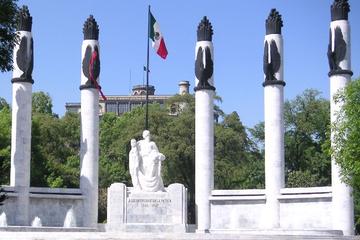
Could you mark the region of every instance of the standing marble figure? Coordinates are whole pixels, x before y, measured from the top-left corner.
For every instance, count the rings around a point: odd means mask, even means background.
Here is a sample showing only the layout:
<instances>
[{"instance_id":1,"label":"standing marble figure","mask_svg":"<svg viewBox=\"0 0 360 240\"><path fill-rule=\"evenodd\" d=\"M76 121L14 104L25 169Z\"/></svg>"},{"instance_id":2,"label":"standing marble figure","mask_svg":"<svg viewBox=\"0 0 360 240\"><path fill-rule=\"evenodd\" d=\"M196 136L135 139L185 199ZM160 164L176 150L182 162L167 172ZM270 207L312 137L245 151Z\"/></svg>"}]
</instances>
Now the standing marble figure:
<instances>
[{"instance_id":1,"label":"standing marble figure","mask_svg":"<svg viewBox=\"0 0 360 240\"><path fill-rule=\"evenodd\" d=\"M150 140L150 133L147 129L143 133L143 140L136 142L135 138L131 140L131 150L129 154L129 169L134 189L136 191L154 192L165 191L161 174L161 162L165 160L165 156L161 153L159 151L156 145L156 143Z\"/></svg>"},{"instance_id":2,"label":"standing marble figure","mask_svg":"<svg viewBox=\"0 0 360 240\"><path fill-rule=\"evenodd\" d=\"M129 170L131 177L132 183L135 190L141 190L141 186L140 186L138 177L139 167L139 163L140 157L138 148L137 143L135 139L131 139L131 149L129 153Z\"/></svg>"}]
</instances>

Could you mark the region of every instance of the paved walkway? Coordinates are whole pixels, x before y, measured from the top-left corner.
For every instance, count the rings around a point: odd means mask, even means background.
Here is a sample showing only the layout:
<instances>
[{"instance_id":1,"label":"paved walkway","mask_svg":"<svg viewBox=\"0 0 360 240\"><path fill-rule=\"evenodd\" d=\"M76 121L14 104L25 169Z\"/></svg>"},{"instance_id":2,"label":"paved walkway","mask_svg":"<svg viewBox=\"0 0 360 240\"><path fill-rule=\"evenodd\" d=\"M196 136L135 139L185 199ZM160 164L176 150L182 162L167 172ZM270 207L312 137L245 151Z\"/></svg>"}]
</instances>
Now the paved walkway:
<instances>
[{"instance_id":1,"label":"paved walkway","mask_svg":"<svg viewBox=\"0 0 360 240\"><path fill-rule=\"evenodd\" d=\"M254 235L232 234L215 234L185 233L181 234L167 233L159 234L161 233L120 233L98 232L0 232L0 239L3 240L123 240L127 239L142 240L199 240L197 239L206 240L271 240L360 240L360 236L351 237L337 236L328 236L324 235L320 236L305 235L301 236L297 235Z\"/></svg>"}]
</instances>

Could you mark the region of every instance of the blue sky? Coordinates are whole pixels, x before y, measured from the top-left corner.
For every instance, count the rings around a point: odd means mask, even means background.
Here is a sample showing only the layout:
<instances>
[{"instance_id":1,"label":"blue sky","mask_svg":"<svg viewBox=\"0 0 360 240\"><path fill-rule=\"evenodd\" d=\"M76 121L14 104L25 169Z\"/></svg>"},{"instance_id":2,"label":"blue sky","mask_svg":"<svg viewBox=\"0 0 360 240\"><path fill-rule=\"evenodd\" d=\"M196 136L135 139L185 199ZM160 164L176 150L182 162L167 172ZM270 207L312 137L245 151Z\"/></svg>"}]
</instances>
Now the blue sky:
<instances>
[{"instance_id":1,"label":"blue sky","mask_svg":"<svg viewBox=\"0 0 360 240\"><path fill-rule=\"evenodd\" d=\"M153 14L159 23L169 52L168 59L162 60L151 48L150 57L150 84L155 85L157 94L173 94L178 92L178 82L182 80L190 81L192 93L194 85L194 66L196 35L196 28L202 17L206 14L212 23L214 31L213 41L214 45L214 79L218 94L223 100L220 106L227 113L237 111L244 124L249 127L263 120L263 72L262 68L263 44L265 30L264 23L272 7L276 8L283 17L284 58L285 98L290 100L307 88L319 89L325 98L329 98L328 62L326 57L330 19L330 6L333 0L258 0L246 1L240 0L212 1L208 0L194 1L175 0L171 1L132 1L128 0L88 1L53 0L49 1L19 0L18 5L27 4L33 18L34 58L33 77L35 81L32 90L48 92L53 100L53 111L61 115L65 113L65 102L80 102L80 83L82 31L83 23L90 14L94 15L100 27L100 45L101 69L100 80L105 95L127 95L132 85L143 83L143 67L146 63L147 19L147 5L151 5ZM360 77L360 1L350 0L351 10L349 17L352 33L352 68L355 78ZM11 81L12 73L0 73L0 96L11 102Z\"/></svg>"}]
</instances>

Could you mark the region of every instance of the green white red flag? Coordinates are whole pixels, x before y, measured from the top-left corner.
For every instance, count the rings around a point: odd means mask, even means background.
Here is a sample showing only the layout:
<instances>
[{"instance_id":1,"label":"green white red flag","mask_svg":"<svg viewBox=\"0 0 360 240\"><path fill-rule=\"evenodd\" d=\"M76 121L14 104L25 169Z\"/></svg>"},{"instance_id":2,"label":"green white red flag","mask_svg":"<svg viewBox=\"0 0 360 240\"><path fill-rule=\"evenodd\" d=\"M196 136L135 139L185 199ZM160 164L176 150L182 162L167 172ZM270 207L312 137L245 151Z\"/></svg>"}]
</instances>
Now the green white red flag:
<instances>
[{"instance_id":1,"label":"green white red flag","mask_svg":"<svg viewBox=\"0 0 360 240\"><path fill-rule=\"evenodd\" d=\"M158 23L150 11L150 20L149 25L150 23L149 29L150 31L149 32L150 36L149 37L152 41L152 46L155 50L158 55L164 59L167 57L168 53L164 40L163 36L160 30L159 24Z\"/></svg>"}]
</instances>

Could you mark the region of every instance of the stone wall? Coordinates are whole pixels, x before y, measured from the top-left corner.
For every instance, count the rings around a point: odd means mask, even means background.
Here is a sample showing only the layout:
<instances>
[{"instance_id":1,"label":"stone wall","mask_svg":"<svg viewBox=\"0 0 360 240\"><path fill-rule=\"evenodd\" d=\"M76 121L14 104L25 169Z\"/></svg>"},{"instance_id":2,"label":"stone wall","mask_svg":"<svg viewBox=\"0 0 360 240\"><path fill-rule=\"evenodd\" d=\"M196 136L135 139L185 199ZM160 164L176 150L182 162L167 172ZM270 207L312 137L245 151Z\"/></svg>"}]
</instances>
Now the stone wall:
<instances>
[{"instance_id":1,"label":"stone wall","mask_svg":"<svg viewBox=\"0 0 360 240\"><path fill-rule=\"evenodd\" d=\"M265 205L266 201L265 190L213 190L210 198L211 206L211 231L264 229L266 216ZM295 188L289 189L285 188L281 189L281 196L278 198L280 203L280 228L291 230L328 230L332 229L331 214L331 202L332 198L331 187L317 187L313 188Z\"/></svg>"},{"instance_id":2,"label":"stone wall","mask_svg":"<svg viewBox=\"0 0 360 240\"><path fill-rule=\"evenodd\" d=\"M30 200L29 213L29 226L36 215L40 218L43 226L54 227L63 227L66 214L72 208L75 214L76 223L79 227L83 226L82 211L83 213L83 198L80 189L71 189L49 188L39 188L31 187L29 196ZM4 211L7 217L7 222L9 226L14 226L18 225L16 222L15 216L17 205L18 194L15 187L4 187L4 189L7 193L8 198L3 206L0 207L0 214Z\"/></svg>"}]
</instances>

